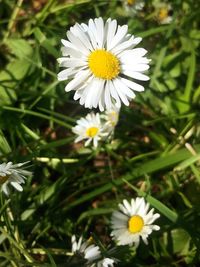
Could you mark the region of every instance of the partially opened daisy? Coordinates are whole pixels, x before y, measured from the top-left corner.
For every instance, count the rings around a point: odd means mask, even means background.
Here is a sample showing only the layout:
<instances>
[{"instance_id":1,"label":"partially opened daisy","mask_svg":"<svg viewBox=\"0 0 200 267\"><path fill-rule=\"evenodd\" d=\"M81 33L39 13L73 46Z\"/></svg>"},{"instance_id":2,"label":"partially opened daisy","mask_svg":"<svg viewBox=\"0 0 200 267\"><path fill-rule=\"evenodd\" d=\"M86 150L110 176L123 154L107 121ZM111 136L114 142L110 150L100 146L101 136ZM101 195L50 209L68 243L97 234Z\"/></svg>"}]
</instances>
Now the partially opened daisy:
<instances>
[{"instance_id":1,"label":"partially opened daisy","mask_svg":"<svg viewBox=\"0 0 200 267\"><path fill-rule=\"evenodd\" d=\"M143 0L122 0L126 10L128 14L133 15L134 15L138 12L136 11L139 11L143 9L145 4Z\"/></svg>"},{"instance_id":2,"label":"partially opened daisy","mask_svg":"<svg viewBox=\"0 0 200 267\"><path fill-rule=\"evenodd\" d=\"M7 162L9 163L4 163L0 164L0 179L1 191L2 191L7 195L9 195L10 192L9 185L12 185L15 189L19 191L23 191L23 186L22 188L21 184L25 183L25 180L27 177L32 175L32 172L28 171L23 168L24 165L28 163L29 162L14 164L11 162Z\"/></svg>"},{"instance_id":3,"label":"partially opened daisy","mask_svg":"<svg viewBox=\"0 0 200 267\"><path fill-rule=\"evenodd\" d=\"M72 251L73 253L82 254L80 255L84 257L83 258L87 260L87 263L93 263L93 261L98 259L98 257L99 259L101 254L99 248L100 247L93 245L95 244L90 244L90 242L85 241L84 243L82 235L77 242L75 235L73 235L71 240L72 242Z\"/></svg>"},{"instance_id":4,"label":"partially opened daisy","mask_svg":"<svg viewBox=\"0 0 200 267\"><path fill-rule=\"evenodd\" d=\"M78 142L86 139L85 146L87 146L92 142L94 147L97 147L98 145L98 141L107 136L109 133L105 127L103 127L102 122L101 122L99 113L93 114L95 113L90 113L84 118L80 118L82 119L77 120L77 124L76 126L72 128L73 134L74 132L77 136L77 139L76 137L75 142Z\"/></svg>"},{"instance_id":5,"label":"partially opened daisy","mask_svg":"<svg viewBox=\"0 0 200 267\"><path fill-rule=\"evenodd\" d=\"M147 81L149 77L142 73L149 68L149 61L144 55L148 52L143 48L135 48L135 46L141 42L142 38L128 34L128 25L118 26L116 21L109 18L104 25L103 18L97 18L95 19L90 19L88 24L80 24L76 23L67 33L68 40L62 40L63 47L62 52L63 57L58 59L60 66L66 68L58 74L58 80L67 80L69 81L65 88L66 92L73 90L75 91L74 98L87 108L99 108L102 112L105 108L110 110L113 104L119 108L122 102L128 106L130 100L135 97L134 91L140 92L144 91L144 87L138 84L135 80Z\"/></svg>"},{"instance_id":6,"label":"partially opened daisy","mask_svg":"<svg viewBox=\"0 0 200 267\"><path fill-rule=\"evenodd\" d=\"M103 113L100 115L102 119L105 123L104 127L106 128L109 133L113 133L117 124L119 119L119 115L120 109L114 106L111 109L107 110Z\"/></svg>"},{"instance_id":7,"label":"partially opened daisy","mask_svg":"<svg viewBox=\"0 0 200 267\"><path fill-rule=\"evenodd\" d=\"M115 266L113 265L115 261L113 259L109 258L103 258L102 254L101 256L100 248L97 246L96 246L89 241L83 241L83 237L81 236L77 242L75 235L73 235L72 238L72 251L73 253L83 257L86 261L86 266L91 267L111 267Z\"/></svg>"},{"instance_id":8,"label":"partially opened daisy","mask_svg":"<svg viewBox=\"0 0 200 267\"><path fill-rule=\"evenodd\" d=\"M173 13L172 6L170 4L166 3L162 3L158 2L158 4L156 1L155 6L155 12L157 21L161 24L168 24L172 22L173 18L172 13Z\"/></svg>"},{"instance_id":9,"label":"partially opened daisy","mask_svg":"<svg viewBox=\"0 0 200 267\"><path fill-rule=\"evenodd\" d=\"M123 204L119 204L120 211L116 211L112 214L111 225L113 230L111 234L116 241L120 245L130 245L134 244L137 247L139 244L141 237L145 244L148 244L147 237L151 234L153 230L158 230L161 228L157 225L154 225L153 222L161 216L157 213L154 214L154 209L152 208L149 212L149 203L145 203L144 198L137 197L136 199L131 199L130 204L127 200L123 200Z\"/></svg>"}]
</instances>

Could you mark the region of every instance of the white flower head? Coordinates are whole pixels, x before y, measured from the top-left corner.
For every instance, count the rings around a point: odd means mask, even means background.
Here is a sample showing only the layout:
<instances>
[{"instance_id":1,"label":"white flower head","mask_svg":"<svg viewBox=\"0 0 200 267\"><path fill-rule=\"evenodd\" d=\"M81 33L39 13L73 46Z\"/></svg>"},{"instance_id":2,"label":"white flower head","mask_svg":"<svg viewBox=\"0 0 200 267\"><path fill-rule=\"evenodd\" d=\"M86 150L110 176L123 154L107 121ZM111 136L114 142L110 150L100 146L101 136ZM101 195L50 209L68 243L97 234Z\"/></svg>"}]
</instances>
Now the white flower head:
<instances>
[{"instance_id":1,"label":"white flower head","mask_svg":"<svg viewBox=\"0 0 200 267\"><path fill-rule=\"evenodd\" d=\"M125 9L130 15L134 15L138 12L136 11L139 11L143 9L145 4L143 0L123 0L123 3L125 7Z\"/></svg>"},{"instance_id":2,"label":"white flower head","mask_svg":"<svg viewBox=\"0 0 200 267\"><path fill-rule=\"evenodd\" d=\"M87 263L86 263L88 267L111 267L115 266L113 265L115 261L113 259L109 258L102 258L101 251L100 253L100 248L97 246L96 246L89 241L83 241L82 235L78 241L76 241L76 238L74 234L72 237L72 252L74 253L81 254L86 261L87 259Z\"/></svg>"},{"instance_id":3,"label":"white flower head","mask_svg":"<svg viewBox=\"0 0 200 267\"><path fill-rule=\"evenodd\" d=\"M148 244L147 237L151 234L153 230L159 231L160 227L151 223L161 216L157 213L154 214L154 209L152 208L149 212L149 203L145 203L144 198L137 197L136 199L131 199L130 204L127 200L123 200L123 204L119 204L120 211L116 211L112 214L111 225L113 230L111 234L116 241L120 245L130 245L135 244L136 248L138 246L140 241L140 236L146 245Z\"/></svg>"},{"instance_id":4,"label":"white flower head","mask_svg":"<svg viewBox=\"0 0 200 267\"><path fill-rule=\"evenodd\" d=\"M104 126L111 135L114 131L119 119L119 115L120 109L114 106L111 109L107 110L103 113L101 115L102 120L106 123L105 124Z\"/></svg>"},{"instance_id":5,"label":"white flower head","mask_svg":"<svg viewBox=\"0 0 200 267\"><path fill-rule=\"evenodd\" d=\"M117 21L109 19L104 23L102 17L94 19L90 19L88 24L80 24L76 23L67 33L68 40L62 40L63 47L62 52L63 57L58 59L60 66L66 68L58 74L58 80L70 80L66 86L65 91L75 90L74 98L87 108L95 108L99 107L100 111L111 108L113 104L120 109L121 102L128 106L130 100L135 97L134 91L144 91L144 87L133 80L139 80L146 81L150 78L142 73L149 68L149 60L144 55L148 52L143 48L135 48L135 46L141 42L142 38L128 34L128 25L118 26Z\"/></svg>"},{"instance_id":6,"label":"white flower head","mask_svg":"<svg viewBox=\"0 0 200 267\"><path fill-rule=\"evenodd\" d=\"M162 24L167 24L171 23L172 19L173 21L173 16L170 14L172 10L172 8L170 4L168 3L157 3L157 5L155 7L156 18L159 23Z\"/></svg>"},{"instance_id":7,"label":"white flower head","mask_svg":"<svg viewBox=\"0 0 200 267\"><path fill-rule=\"evenodd\" d=\"M113 267L115 262L115 260L110 258L105 258L97 262L97 267Z\"/></svg>"},{"instance_id":8,"label":"white flower head","mask_svg":"<svg viewBox=\"0 0 200 267\"><path fill-rule=\"evenodd\" d=\"M101 122L99 113L93 114L95 113L90 113L84 118L80 118L82 119L77 120L77 124L76 126L72 128L73 133L74 133L78 136L75 140L75 142L78 142L86 139L85 146L87 146L92 142L93 142L93 146L96 147L98 146L98 141L109 134L107 130L103 127L102 122Z\"/></svg>"},{"instance_id":9,"label":"white flower head","mask_svg":"<svg viewBox=\"0 0 200 267\"><path fill-rule=\"evenodd\" d=\"M94 245L95 244L90 244L90 242L85 241L84 243L82 235L77 242L76 239L75 235L73 235L72 238L71 243L72 241L72 252L75 253L79 253L83 255L84 259L86 259L88 263L90 263L101 257L101 255L99 247Z\"/></svg>"},{"instance_id":10,"label":"white flower head","mask_svg":"<svg viewBox=\"0 0 200 267\"><path fill-rule=\"evenodd\" d=\"M20 185L24 183L27 176L31 176L32 174L32 172L26 170L21 167L28 163L29 162L14 164L11 162L7 162L9 163L4 163L0 164L0 179L1 191L2 191L7 195L9 195L10 191L8 186L11 185L17 190L19 191L23 191L23 187Z\"/></svg>"}]
</instances>

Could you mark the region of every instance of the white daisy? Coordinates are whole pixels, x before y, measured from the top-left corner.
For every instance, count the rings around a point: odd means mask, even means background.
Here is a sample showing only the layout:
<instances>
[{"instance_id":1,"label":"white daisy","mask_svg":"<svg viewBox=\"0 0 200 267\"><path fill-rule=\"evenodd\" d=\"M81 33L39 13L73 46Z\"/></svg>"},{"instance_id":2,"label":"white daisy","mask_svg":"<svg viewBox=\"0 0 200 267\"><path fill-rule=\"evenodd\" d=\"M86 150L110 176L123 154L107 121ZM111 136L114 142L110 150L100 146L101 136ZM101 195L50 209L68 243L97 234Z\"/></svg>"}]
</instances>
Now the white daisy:
<instances>
[{"instance_id":1,"label":"white daisy","mask_svg":"<svg viewBox=\"0 0 200 267\"><path fill-rule=\"evenodd\" d=\"M172 12L172 8L170 4L166 3L159 3L155 6L156 12L155 10L156 16L157 21L161 24L168 24L172 22L173 18L173 17L170 13Z\"/></svg>"},{"instance_id":2,"label":"white daisy","mask_svg":"<svg viewBox=\"0 0 200 267\"><path fill-rule=\"evenodd\" d=\"M151 223L161 216L157 213L154 214L154 208L149 211L149 203L145 203L144 198L136 198L135 200L131 198L131 204L127 200L123 200L123 204L119 204L120 211L115 211L112 216L111 222L113 230L111 234L116 241L120 245L135 244L135 246L138 246L140 241L140 236L146 245L148 244L147 237L151 234L153 230L159 231L160 227Z\"/></svg>"},{"instance_id":3,"label":"white daisy","mask_svg":"<svg viewBox=\"0 0 200 267\"><path fill-rule=\"evenodd\" d=\"M115 260L110 258L104 258L104 259L97 262L97 267L113 267L115 262Z\"/></svg>"},{"instance_id":4,"label":"white daisy","mask_svg":"<svg viewBox=\"0 0 200 267\"><path fill-rule=\"evenodd\" d=\"M7 195L9 195L10 191L8 185L11 184L15 189L19 191L23 191L23 187L20 185L24 183L27 176L31 176L32 174L32 172L23 169L22 166L28 163L29 162L14 164L11 162L7 162L9 163L4 163L0 164L0 179L1 191L2 191Z\"/></svg>"},{"instance_id":5,"label":"white daisy","mask_svg":"<svg viewBox=\"0 0 200 267\"><path fill-rule=\"evenodd\" d=\"M114 105L110 110L107 110L103 113L101 115L102 120L105 121L105 125L104 126L107 130L109 133L113 133L115 128L117 124L119 119L119 115L120 109L115 107Z\"/></svg>"},{"instance_id":6,"label":"white daisy","mask_svg":"<svg viewBox=\"0 0 200 267\"><path fill-rule=\"evenodd\" d=\"M137 12L138 11L139 11L143 9L145 4L143 0L123 0L123 3L127 12L131 15L135 15Z\"/></svg>"},{"instance_id":7,"label":"white daisy","mask_svg":"<svg viewBox=\"0 0 200 267\"><path fill-rule=\"evenodd\" d=\"M133 36L128 33L128 25L118 26L116 20L107 19L105 25L102 18L90 19L88 25L76 23L67 33L68 40L62 40L63 47L62 52L63 57L58 59L60 66L66 68L58 74L58 80L70 80L65 89L66 92L73 90L75 91L74 99L78 101L87 108L99 108L102 112L105 107L110 110L113 104L119 108L122 102L128 106L130 100L135 97L134 91L144 91L144 87L133 80L140 80L145 81L150 78L142 73L149 68L149 61L144 55L148 52L143 48L133 48L141 42L142 38Z\"/></svg>"},{"instance_id":8,"label":"white daisy","mask_svg":"<svg viewBox=\"0 0 200 267\"><path fill-rule=\"evenodd\" d=\"M81 236L77 242L76 239L75 235L73 235L71 240L72 244L72 252L75 253L79 253L83 255L84 259L86 259L88 263L90 263L96 260L101 257L101 255L99 247L92 244L89 243L91 242L83 242L83 237Z\"/></svg>"},{"instance_id":9,"label":"white daisy","mask_svg":"<svg viewBox=\"0 0 200 267\"><path fill-rule=\"evenodd\" d=\"M73 133L74 133L79 136L75 139L75 142L78 142L83 140L86 139L85 146L87 146L92 142L93 142L93 146L96 147L98 146L98 141L109 134L101 122L99 113L93 114L95 113L90 113L84 118L80 118L82 119L77 120L77 124L76 126L72 128Z\"/></svg>"}]
</instances>

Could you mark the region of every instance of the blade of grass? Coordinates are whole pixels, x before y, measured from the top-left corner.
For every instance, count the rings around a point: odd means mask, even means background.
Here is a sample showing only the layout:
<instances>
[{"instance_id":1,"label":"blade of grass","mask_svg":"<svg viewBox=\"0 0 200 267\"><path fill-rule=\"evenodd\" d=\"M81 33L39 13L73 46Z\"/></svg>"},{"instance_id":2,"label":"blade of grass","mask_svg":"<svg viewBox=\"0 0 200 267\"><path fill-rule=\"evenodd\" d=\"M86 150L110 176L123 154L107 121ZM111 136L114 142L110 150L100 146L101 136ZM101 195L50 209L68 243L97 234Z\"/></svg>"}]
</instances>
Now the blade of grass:
<instances>
[{"instance_id":1,"label":"blade of grass","mask_svg":"<svg viewBox=\"0 0 200 267\"><path fill-rule=\"evenodd\" d=\"M104 185L99 188L92 191L84 195L78 199L70 203L68 203L68 207L65 209L69 209L80 204L89 200L112 189L114 187L120 186L123 182L124 184L123 179L130 181L135 179L141 176L146 174L150 174L157 171L171 167L180 162L191 157L191 153L186 149L184 148L172 154L168 154L168 155L161 158L158 158L142 164L141 166L136 168L131 172L115 180ZM196 146L195 145L195 150L200 152L200 145Z\"/></svg>"},{"instance_id":2,"label":"blade of grass","mask_svg":"<svg viewBox=\"0 0 200 267\"><path fill-rule=\"evenodd\" d=\"M5 110L8 110L12 112L16 112L21 113L25 115L29 115L38 117L51 121L51 120L56 123L60 125L65 127L66 128L71 129L71 125L68 124L62 121L50 116L48 116L44 114L37 112L29 110L16 108L11 107L7 106L6 106L1 107Z\"/></svg>"}]
</instances>

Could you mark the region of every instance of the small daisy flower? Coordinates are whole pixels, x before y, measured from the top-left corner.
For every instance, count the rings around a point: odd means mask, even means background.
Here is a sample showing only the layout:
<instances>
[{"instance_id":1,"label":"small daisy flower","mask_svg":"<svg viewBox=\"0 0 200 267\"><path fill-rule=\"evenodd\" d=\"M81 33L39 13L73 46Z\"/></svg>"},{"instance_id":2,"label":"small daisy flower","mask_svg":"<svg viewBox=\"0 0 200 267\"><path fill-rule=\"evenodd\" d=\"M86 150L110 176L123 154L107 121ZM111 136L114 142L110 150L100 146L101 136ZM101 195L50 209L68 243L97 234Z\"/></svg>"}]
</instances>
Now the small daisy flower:
<instances>
[{"instance_id":1,"label":"small daisy flower","mask_svg":"<svg viewBox=\"0 0 200 267\"><path fill-rule=\"evenodd\" d=\"M98 261L96 266L99 267L114 267L115 260L114 260L110 258L105 258L102 260Z\"/></svg>"},{"instance_id":2,"label":"small daisy flower","mask_svg":"<svg viewBox=\"0 0 200 267\"><path fill-rule=\"evenodd\" d=\"M125 7L125 9L130 15L134 15L138 12L136 11L139 11L143 9L145 4L143 0L123 0L123 3Z\"/></svg>"},{"instance_id":3,"label":"small daisy flower","mask_svg":"<svg viewBox=\"0 0 200 267\"><path fill-rule=\"evenodd\" d=\"M134 91L140 92L144 91L144 87L138 84L135 80L147 81L149 77L142 73L149 68L149 61L144 55L148 52L143 48L135 48L135 46L141 42L142 38L133 36L128 33L128 25L118 26L116 21L109 18L104 25L103 18L97 18L95 19L90 19L88 24L80 24L76 23L67 33L68 40L62 40L63 47L62 52L63 57L58 59L60 66L66 68L58 74L58 80L70 80L66 86L65 91L75 91L74 98L87 108L95 108L99 107L100 111L111 108L113 104L120 109L121 102L128 106L130 100L135 97Z\"/></svg>"},{"instance_id":4,"label":"small daisy flower","mask_svg":"<svg viewBox=\"0 0 200 267\"><path fill-rule=\"evenodd\" d=\"M23 187L20 185L24 183L27 176L31 176L32 174L32 172L25 170L21 167L29 162L14 164L11 162L7 162L9 163L4 163L0 164L0 179L1 191L2 191L7 195L9 195L10 191L8 186L11 185L17 190L19 191L23 191Z\"/></svg>"},{"instance_id":5,"label":"small daisy flower","mask_svg":"<svg viewBox=\"0 0 200 267\"><path fill-rule=\"evenodd\" d=\"M90 113L84 118L80 118L82 119L77 120L77 124L76 126L72 128L73 133L74 133L79 136L75 139L75 143L86 139L85 146L87 146L92 142L93 142L93 146L96 147L98 146L98 141L109 134L101 122L99 113L93 114L95 113Z\"/></svg>"},{"instance_id":6,"label":"small daisy flower","mask_svg":"<svg viewBox=\"0 0 200 267\"><path fill-rule=\"evenodd\" d=\"M148 244L147 237L151 234L153 230L159 230L160 228L159 226L152 224L152 223L161 216L157 213L154 214L154 208L149 211L149 203L145 203L144 198L138 198L138 196L135 200L131 198L131 204L127 200L123 200L123 204L119 204L120 211L115 211L112 216L111 222L113 230L111 234L116 241L120 245L135 244L136 248L138 246L140 241L140 236L146 245Z\"/></svg>"},{"instance_id":7,"label":"small daisy flower","mask_svg":"<svg viewBox=\"0 0 200 267\"><path fill-rule=\"evenodd\" d=\"M102 260L102 254L101 256L100 248L97 246L96 246L89 241L87 241L83 242L83 237L81 236L77 242L76 239L75 235L73 235L72 238L72 252L75 254L82 255L85 260L87 260L86 265L86 266L91 267L111 267L115 266L113 265L115 261L113 259L109 258L103 258Z\"/></svg>"},{"instance_id":8,"label":"small daisy flower","mask_svg":"<svg viewBox=\"0 0 200 267\"><path fill-rule=\"evenodd\" d=\"M110 134L113 133L117 124L119 119L119 115L120 109L119 109L114 106L111 108L113 109L107 110L103 113L101 115L102 120L106 121L104 126Z\"/></svg>"},{"instance_id":9,"label":"small daisy flower","mask_svg":"<svg viewBox=\"0 0 200 267\"><path fill-rule=\"evenodd\" d=\"M161 24L167 24L171 23L171 22L173 19L172 14L171 16L172 10L172 8L170 4L164 3L159 3L156 7L156 17L157 21Z\"/></svg>"},{"instance_id":10,"label":"small daisy flower","mask_svg":"<svg viewBox=\"0 0 200 267\"><path fill-rule=\"evenodd\" d=\"M83 237L81 236L77 242L76 239L75 235L73 235L72 238L71 243L72 241L72 251L73 253L77 253L81 254L84 258L85 259L86 259L88 263L91 263L101 257L101 253L100 252L99 247L92 244L89 243L91 242L83 242Z\"/></svg>"}]
</instances>

